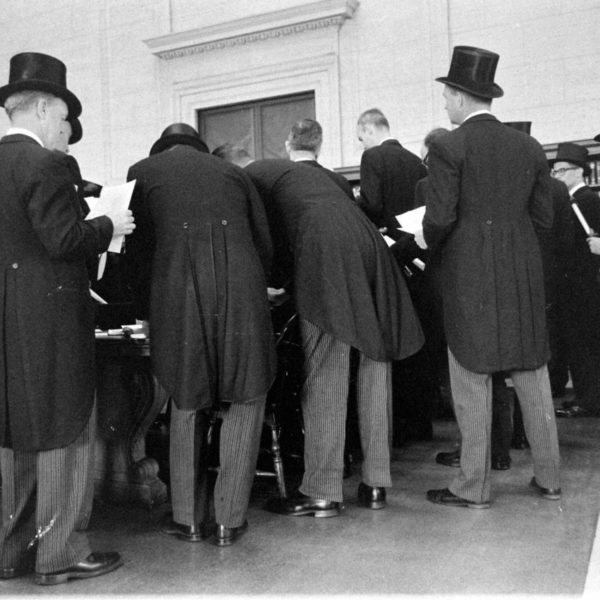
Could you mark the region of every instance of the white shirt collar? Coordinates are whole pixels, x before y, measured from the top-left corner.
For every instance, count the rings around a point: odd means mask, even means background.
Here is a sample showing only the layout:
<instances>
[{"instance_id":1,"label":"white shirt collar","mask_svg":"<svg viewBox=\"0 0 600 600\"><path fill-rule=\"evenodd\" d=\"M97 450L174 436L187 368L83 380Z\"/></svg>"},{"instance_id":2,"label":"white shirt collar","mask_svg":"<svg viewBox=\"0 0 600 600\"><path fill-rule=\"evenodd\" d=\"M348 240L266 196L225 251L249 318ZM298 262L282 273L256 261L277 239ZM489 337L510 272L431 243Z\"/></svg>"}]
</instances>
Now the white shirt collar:
<instances>
[{"instance_id":1,"label":"white shirt collar","mask_svg":"<svg viewBox=\"0 0 600 600\"><path fill-rule=\"evenodd\" d=\"M11 135L20 134L25 135L30 137L40 144L43 148L44 146L42 140L33 132L27 129L18 127L11 127L7 130L6 135Z\"/></svg>"},{"instance_id":2,"label":"white shirt collar","mask_svg":"<svg viewBox=\"0 0 600 600\"><path fill-rule=\"evenodd\" d=\"M586 186L586 183L584 182L580 182L571 188L569 191L570 196L574 196L572 195L581 188Z\"/></svg>"},{"instance_id":3,"label":"white shirt collar","mask_svg":"<svg viewBox=\"0 0 600 600\"><path fill-rule=\"evenodd\" d=\"M468 115L463 121L463 123L467 120L473 117L484 114L488 114L493 116L491 112L492 111L490 111L486 109L482 109L474 112Z\"/></svg>"}]
</instances>

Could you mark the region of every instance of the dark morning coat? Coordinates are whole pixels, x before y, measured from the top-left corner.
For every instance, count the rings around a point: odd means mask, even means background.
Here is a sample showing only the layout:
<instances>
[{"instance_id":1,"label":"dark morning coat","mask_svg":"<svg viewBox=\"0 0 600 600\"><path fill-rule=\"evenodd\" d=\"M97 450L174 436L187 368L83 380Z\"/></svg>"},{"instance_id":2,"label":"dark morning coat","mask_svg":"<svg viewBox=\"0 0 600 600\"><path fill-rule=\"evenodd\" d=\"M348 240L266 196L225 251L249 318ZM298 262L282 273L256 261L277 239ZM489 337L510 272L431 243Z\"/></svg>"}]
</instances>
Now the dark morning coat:
<instances>
[{"instance_id":1,"label":"dark morning coat","mask_svg":"<svg viewBox=\"0 0 600 600\"><path fill-rule=\"evenodd\" d=\"M84 222L75 186L75 175L79 171L74 159L62 153L48 150L26 135L10 135L0 139L0 262L2 273L0 286L0 445L28 452L64 447L78 437L89 418L93 404L95 380L94 339L94 306L90 296L86 256L106 250L112 235L112 223L106 216Z\"/></svg>"},{"instance_id":2,"label":"dark morning coat","mask_svg":"<svg viewBox=\"0 0 600 600\"><path fill-rule=\"evenodd\" d=\"M361 207L377 227L387 227L387 234L394 239L397 239L396 231L398 226L396 215L415 208L415 188L417 181L426 176L427 171L420 158L405 148L395 139L384 140L380 145L365 150L362 155L360 169L360 201Z\"/></svg>"},{"instance_id":3,"label":"dark morning coat","mask_svg":"<svg viewBox=\"0 0 600 600\"><path fill-rule=\"evenodd\" d=\"M557 246L558 267L557 292L559 323L566 348L574 388L578 401L585 403L585 408L592 414L600 414L599 400L600 396L600 256L591 253L587 241L587 235L572 209L571 200L575 201L588 224L595 232L600 233L600 198L596 192L586 185L565 198L556 216Z\"/></svg>"},{"instance_id":4,"label":"dark morning coat","mask_svg":"<svg viewBox=\"0 0 600 600\"><path fill-rule=\"evenodd\" d=\"M542 147L528 135L505 126L489 113L468 118L460 127L430 144L429 166L424 233L427 245L440 252L445 331L449 348L463 366L472 371L484 373L538 368L548 361L549 353L545 322L544 279L540 249L534 228L549 229L553 217L549 170Z\"/></svg>"},{"instance_id":5,"label":"dark morning coat","mask_svg":"<svg viewBox=\"0 0 600 600\"><path fill-rule=\"evenodd\" d=\"M238 167L187 145L179 145L140 161L129 169L128 180L137 180L131 205L136 221L136 230L127 244L127 259L130 266L139 316L150 319L151 351L153 368L160 382L181 409L201 409L210 407L217 402L238 403L252 401L267 392L275 375L275 357L273 335L266 291L272 253L268 224L261 200L246 174Z\"/></svg>"},{"instance_id":6,"label":"dark morning coat","mask_svg":"<svg viewBox=\"0 0 600 600\"><path fill-rule=\"evenodd\" d=\"M402 276L381 235L360 209L326 174L312 166L281 159L255 161L245 168L265 202L272 229L283 230L293 256L293 276L295 287L295 302L299 315L336 338L359 350L374 360L385 361L403 358L416 352L423 344L422 332Z\"/></svg>"}]
</instances>

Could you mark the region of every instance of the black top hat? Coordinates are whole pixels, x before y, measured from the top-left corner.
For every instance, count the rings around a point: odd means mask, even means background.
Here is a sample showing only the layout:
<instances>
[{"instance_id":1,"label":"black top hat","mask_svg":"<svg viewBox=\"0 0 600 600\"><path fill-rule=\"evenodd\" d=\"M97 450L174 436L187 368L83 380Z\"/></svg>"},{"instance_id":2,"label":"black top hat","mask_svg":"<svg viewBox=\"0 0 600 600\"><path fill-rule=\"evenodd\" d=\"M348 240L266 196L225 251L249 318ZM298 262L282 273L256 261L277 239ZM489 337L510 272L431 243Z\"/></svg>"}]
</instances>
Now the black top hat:
<instances>
[{"instance_id":1,"label":"black top hat","mask_svg":"<svg viewBox=\"0 0 600 600\"><path fill-rule=\"evenodd\" d=\"M14 55L10 61L9 83L0 88L0 103L3 107L7 98L16 92L32 90L50 93L64 100L68 107L70 117L78 117L81 113L82 108L79 100L66 86L66 67L63 62L49 55L32 52L27 52Z\"/></svg>"},{"instance_id":2,"label":"black top hat","mask_svg":"<svg viewBox=\"0 0 600 600\"><path fill-rule=\"evenodd\" d=\"M166 128L162 133L160 138L154 143L150 151L150 155L159 153L174 145L183 144L192 146L202 152L210 153L208 147L200 137L197 131L191 126L185 123L174 123Z\"/></svg>"},{"instance_id":3,"label":"black top hat","mask_svg":"<svg viewBox=\"0 0 600 600\"><path fill-rule=\"evenodd\" d=\"M503 96L503 91L493 80L499 58L498 54L479 48L467 46L455 46L448 75L435 80L462 90L479 97L489 99Z\"/></svg>"},{"instance_id":4,"label":"black top hat","mask_svg":"<svg viewBox=\"0 0 600 600\"><path fill-rule=\"evenodd\" d=\"M68 120L71 125L72 130L71 135L68 141L69 145L74 144L81 140L82 136L82 128L81 123L78 118L69 118Z\"/></svg>"},{"instance_id":5,"label":"black top hat","mask_svg":"<svg viewBox=\"0 0 600 600\"><path fill-rule=\"evenodd\" d=\"M525 133L530 134L531 126L531 122L529 121L525 121L523 122L504 122L505 125L517 130Z\"/></svg>"},{"instance_id":6,"label":"black top hat","mask_svg":"<svg viewBox=\"0 0 600 600\"><path fill-rule=\"evenodd\" d=\"M548 161L549 165L551 166L558 162L567 162L583 168L583 176L590 176L591 170L588 161L588 152L586 148L577 144L570 142L565 142L563 143L559 143L556 156Z\"/></svg>"}]
</instances>

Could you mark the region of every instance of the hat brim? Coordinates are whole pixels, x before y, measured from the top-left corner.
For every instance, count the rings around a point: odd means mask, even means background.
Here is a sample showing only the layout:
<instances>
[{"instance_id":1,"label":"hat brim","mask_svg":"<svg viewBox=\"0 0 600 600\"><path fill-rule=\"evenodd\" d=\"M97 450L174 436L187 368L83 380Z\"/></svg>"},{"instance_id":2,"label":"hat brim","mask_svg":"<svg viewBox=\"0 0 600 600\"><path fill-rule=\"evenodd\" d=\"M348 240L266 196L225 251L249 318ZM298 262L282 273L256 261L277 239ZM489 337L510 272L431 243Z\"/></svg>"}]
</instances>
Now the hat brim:
<instances>
[{"instance_id":1,"label":"hat brim","mask_svg":"<svg viewBox=\"0 0 600 600\"><path fill-rule=\"evenodd\" d=\"M24 91L37 91L49 93L62 99L67 105L69 111L68 115L71 119L80 116L82 109L79 99L71 92L66 88L44 80L28 79L8 84L4 86L0 87L0 105L3 107L7 98L16 93Z\"/></svg>"},{"instance_id":2,"label":"hat brim","mask_svg":"<svg viewBox=\"0 0 600 600\"><path fill-rule=\"evenodd\" d=\"M72 128L72 132L70 137L68 141L69 145L72 145L80 141L82 137L82 127L79 119L74 119L69 121Z\"/></svg>"},{"instance_id":3,"label":"hat brim","mask_svg":"<svg viewBox=\"0 0 600 600\"><path fill-rule=\"evenodd\" d=\"M474 85L470 85L463 82L457 82L452 80L447 77L439 77L434 80L443 83L469 93L470 94L482 98L489 99L502 97L504 93L501 87L494 83L492 85L491 89L483 89Z\"/></svg>"},{"instance_id":4,"label":"hat brim","mask_svg":"<svg viewBox=\"0 0 600 600\"><path fill-rule=\"evenodd\" d=\"M189 135L181 134L172 134L160 138L152 145L150 152L150 156L161 152L174 145L182 144L191 146L202 152L209 153L208 146L200 139L195 138Z\"/></svg>"}]
</instances>

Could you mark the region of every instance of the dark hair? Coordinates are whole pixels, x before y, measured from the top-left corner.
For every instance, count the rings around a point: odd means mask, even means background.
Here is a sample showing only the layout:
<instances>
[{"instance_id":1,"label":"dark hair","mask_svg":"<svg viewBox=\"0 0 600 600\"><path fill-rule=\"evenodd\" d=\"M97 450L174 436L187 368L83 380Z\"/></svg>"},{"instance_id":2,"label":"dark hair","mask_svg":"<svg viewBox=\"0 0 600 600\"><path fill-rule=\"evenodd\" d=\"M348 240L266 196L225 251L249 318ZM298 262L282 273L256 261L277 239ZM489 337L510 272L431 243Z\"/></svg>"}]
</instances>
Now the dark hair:
<instances>
[{"instance_id":1,"label":"dark hair","mask_svg":"<svg viewBox=\"0 0 600 600\"><path fill-rule=\"evenodd\" d=\"M433 129L427 133L423 141L425 147L429 148L430 144L439 138L450 131L447 129L442 127L438 127Z\"/></svg>"},{"instance_id":2,"label":"dark hair","mask_svg":"<svg viewBox=\"0 0 600 600\"><path fill-rule=\"evenodd\" d=\"M365 126L363 125L370 124L377 128L384 128L389 129L390 127L389 122L380 109L376 108L372 108L365 111L360 115L358 121L358 125Z\"/></svg>"},{"instance_id":3,"label":"dark hair","mask_svg":"<svg viewBox=\"0 0 600 600\"><path fill-rule=\"evenodd\" d=\"M289 135L288 140L293 150L303 151L309 151L314 153L318 153L322 144L322 127L316 120L305 118L296 122L292 127Z\"/></svg>"}]
</instances>

